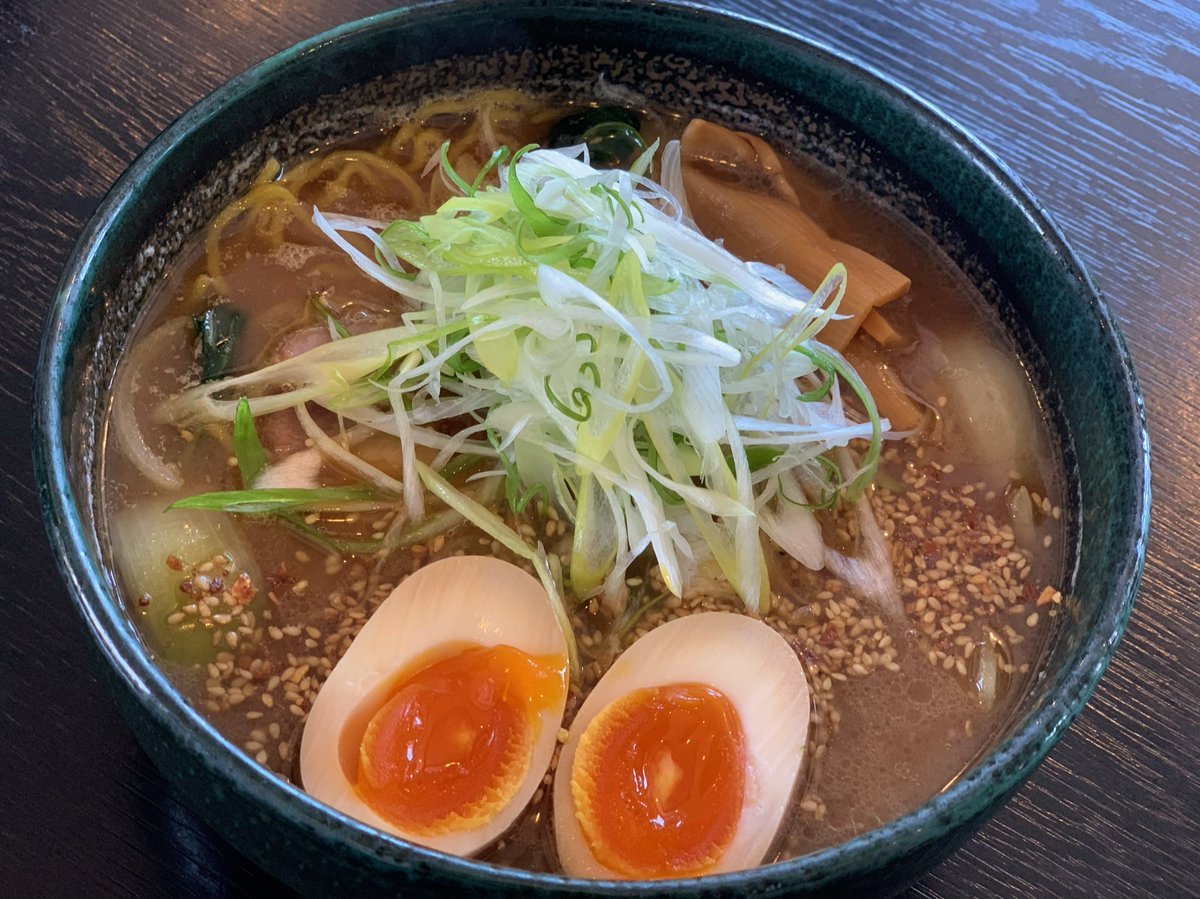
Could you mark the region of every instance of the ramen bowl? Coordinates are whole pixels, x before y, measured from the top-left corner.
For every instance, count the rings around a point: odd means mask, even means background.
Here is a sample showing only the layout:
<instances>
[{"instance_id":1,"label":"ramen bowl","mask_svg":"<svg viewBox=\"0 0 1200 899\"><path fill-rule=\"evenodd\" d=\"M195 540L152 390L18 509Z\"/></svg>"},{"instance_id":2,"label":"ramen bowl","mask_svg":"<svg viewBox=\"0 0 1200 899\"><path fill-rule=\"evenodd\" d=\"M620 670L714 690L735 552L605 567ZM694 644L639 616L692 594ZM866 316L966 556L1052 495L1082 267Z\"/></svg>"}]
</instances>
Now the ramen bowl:
<instances>
[{"instance_id":1,"label":"ramen bowl","mask_svg":"<svg viewBox=\"0 0 1200 899\"><path fill-rule=\"evenodd\" d=\"M69 592L82 617L100 673L144 749L189 804L235 846L294 888L317 893L393 894L406 888L468 890L489 894L766 895L844 888L898 890L947 855L1012 794L1053 747L1090 695L1117 647L1135 596L1144 557L1149 505L1149 452L1141 401L1124 344L1101 297L1056 227L1011 173L948 119L880 74L809 40L745 19L675 3L518 0L500 7L477 0L452 0L411 6L338 28L291 48L233 79L178 119L145 150L107 195L70 256L44 333L37 388L36 466L45 518ZM586 881L501 867L426 850L380 833L322 805L246 757L187 702L155 664L116 590L100 508L98 469L103 417L116 363L154 282L219 209L247 187L268 157L294 158L339 137L383 126L396 106L436 92L514 85L589 93L602 82L609 91L631 90L667 109L710 116L793 147L861 186L926 231L994 306L1021 354L1061 450L1068 539L1064 613L1041 668L988 752L946 788L915 810L835 847L745 871L666 883Z\"/></svg>"}]
</instances>

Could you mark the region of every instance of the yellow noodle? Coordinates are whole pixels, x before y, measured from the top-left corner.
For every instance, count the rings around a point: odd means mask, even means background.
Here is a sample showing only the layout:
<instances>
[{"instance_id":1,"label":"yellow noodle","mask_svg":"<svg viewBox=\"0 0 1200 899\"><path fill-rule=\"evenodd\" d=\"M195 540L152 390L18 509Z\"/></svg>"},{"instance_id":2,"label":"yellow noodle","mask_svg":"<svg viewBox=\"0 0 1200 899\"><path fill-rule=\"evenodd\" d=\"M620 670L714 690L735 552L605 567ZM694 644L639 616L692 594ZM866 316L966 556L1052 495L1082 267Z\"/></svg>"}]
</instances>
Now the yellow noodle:
<instances>
[{"instance_id":1,"label":"yellow noodle","mask_svg":"<svg viewBox=\"0 0 1200 899\"><path fill-rule=\"evenodd\" d=\"M521 129L530 120L532 108L540 104L516 91L508 89L496 89L481 96L481 109L480 116L490 127L484 129L485 133L490 130L492 135L487 148L489 152L499 146L516 143L520 136L511 129Z\"/></svg>"},{"instance_id":2,"label":"yellow noodle","mask_svg":"<svg viewBox=\"0 0 1200 899\"><path fill-rule=\"evenodd\" d=\"M370 190L400 187L414 213L432 207L451 194L438 176L432 177L425 188L416 180L449 135L443 130L427 125L432 116L459 114L467 123L455 128L449 161L466 180L474 179L489 154L500 145L516 146L521 128L531 120L539 121L554 113L535 100L511 88L495 88L469 97L427 101L372 152L365 150L335 151L304 161L281 176L282 166L271 158L259 172L247 194L231 202L212 222L205 235L206 271L195 280L190 293L193 301L213 290L227 290L221 271L220 249L224 231L243 214L250 214L255 232L276 248L283 242L285 230L294 218L316 231L305 204L297 196L305 187L334 172L330 181L319 185L319 203L326 204L342 199L356 177Z\"/></svg>"},{"instance_id":3,"label":"yellow noodle","mask_svg":"<svg viewBox=\"0 0 1200 899\"><path fill-rule=\"evenodd\" d=\"M420 132L413 138L412 147L412 157L406 167L409 172L418 173L423 171L430 157L437 152L444 140L442 133L431 129L427 129Z\"/></svg>"},{"instance_id":4,"label":"yellow noodle","mask_svg":"<svg viewBox=\"0 0 1200 899\"><path fill-rule=\"evenodd\" d=\"M388 135L380 149L381 154L388 156L404 166L407 170L412 171L408 167L411 162L411 158L405 161L406 154L405 149L412 141L416 135L424 129L422 123L414 120L406 122Z\"/></svg>"},{"instance_id":5,"label":"yellow noodle","mask_svg":"<svg viewBox=\"0 0 1200 899\"><path fill-rule=\"evenodd\" d=\"M207 297L212 291L214 285L211 277L206 273L202 273L193 280L191 288L188 294L188 304L194 307L198 306L201 299Z\"/></svg>"},{"instance_id":6,"label":"yellow noodle","mask_svg":"<svg viewBox=\"0 0 1200 899\"><path fill-rule=\"evenodd\" d=\"M226 287L221 271L220 254L221 237L226 228L244 213L253 213L256 220L263 210L274 204L280 205L295 218L312 226L302 204L288 189L278 182L259 184L242 197L231 202L214 220L208 229L205 237L206 271L214 286L220 291L225 291ZM277 219L269 223L271 230L279 229L280 234L288 219Z\"/></svg>"},{"instance_id":7,"label":"yellow noodle","mask_svg":"<svg viewBox=\"0 0 1200 899\"><path fill-rule=\"evenodd\" d=\"M519 138L513 129L520 129L534 114L535 109L544 115L537 102L512 89L496 88L474 96L469 99L439 100L422 105L415 113L412 120L396 130L385 143L386 151L396 158L409 157L403 164L406 171L414 174L423 171L429 159L449 136L444 130L428 127L428 120L436 115L459 114L471 120L463 130L457 129L453 139L455 147L468 148L479 163L500 145L516 143Z\"/></svg>"},{"instance_id":8,"label":"yellow noodle","mask_svg":"<svg viewBox=\"0 0 1200 899\"><path fill-rule=\"evenodd\" d=\"M307 184L334 170L339 170L329 183L321 186L322 197L325 202L336 201L344 196L352 179L357 177L370 188L377 190L385 189L390 181L401 186L408 196L410 202L421 196L421 190L414 178L399 165L376 154L365 150L334 151L321 157L304 162L290 171L282 180L298 193Z\"/></svg>"},{"instance_id":9,"label":"yellow noodle","mask_svg":"<svg viewBox=\"0 0 1200 899\"><path fill-rule=\"evenodd\" d=\"M251 187L254 187L274 181L278 178L282 170L282 164L272 156L263 166L253 181Z\"/></svg>"}]
</instances>

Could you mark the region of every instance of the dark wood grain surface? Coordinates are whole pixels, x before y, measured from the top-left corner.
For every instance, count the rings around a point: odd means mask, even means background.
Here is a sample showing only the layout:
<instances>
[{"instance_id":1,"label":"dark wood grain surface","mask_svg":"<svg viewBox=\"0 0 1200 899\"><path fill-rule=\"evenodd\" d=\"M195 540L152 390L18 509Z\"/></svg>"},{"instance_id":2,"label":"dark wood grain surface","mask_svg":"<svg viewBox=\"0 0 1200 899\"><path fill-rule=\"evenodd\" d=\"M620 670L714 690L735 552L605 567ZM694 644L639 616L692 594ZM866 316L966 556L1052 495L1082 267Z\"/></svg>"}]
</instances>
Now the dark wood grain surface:
<instances>
[{"instance_id":1,"label":"dark wood grain surface","mask_svg":"<svg viewBox=\"0 0 1200 899\"><path fill-rule=\"evenodd\" d=\"M1200 376L1200 9L1194 1L923 0L917 3L744 0L727 6L822 39L889 74L969 128L1033 190L1076 247L1117 313L1144 388L1154 448L1154 520L1143 588L1125 640L1088 708L1031 780L979 835L912 889L916 896L1017 895L1183 896L1200 894L1200 619L1196 586L1200 565ZM378 0L192 0L176 3L129 0L0 0L0 895L266 895L279 888L181 806L138 748L90 670L83 635L49 554L32 480L29 441L31 386L41 326L66 254L103 193L145 144L176 116L233 74L305 36L387 6Z\"/></svg>"}]
</instances>

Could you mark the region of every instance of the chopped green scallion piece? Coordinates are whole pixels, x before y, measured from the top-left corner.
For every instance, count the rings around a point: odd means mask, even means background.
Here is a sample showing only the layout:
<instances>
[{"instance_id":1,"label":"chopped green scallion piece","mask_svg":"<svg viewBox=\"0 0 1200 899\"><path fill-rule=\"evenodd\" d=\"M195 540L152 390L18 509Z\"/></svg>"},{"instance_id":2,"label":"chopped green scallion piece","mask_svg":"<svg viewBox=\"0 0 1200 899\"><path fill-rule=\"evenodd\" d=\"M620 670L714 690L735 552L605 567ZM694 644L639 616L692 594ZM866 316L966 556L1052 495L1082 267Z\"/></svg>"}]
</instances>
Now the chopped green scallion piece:
<instances>
[{"instance_id":1,"label":"chopped green scallion piece","mask_svg":"<svg viewBox=\"0 0 1200 899\"><path fill-rule=\"evenodd\" d=\"M252 412L248 400L244 397L239 400L235 416L233 431L233 439L235 455L244 485L249 488L267 466L267 457L257 433Z\"/></svg>"}]
</instances>

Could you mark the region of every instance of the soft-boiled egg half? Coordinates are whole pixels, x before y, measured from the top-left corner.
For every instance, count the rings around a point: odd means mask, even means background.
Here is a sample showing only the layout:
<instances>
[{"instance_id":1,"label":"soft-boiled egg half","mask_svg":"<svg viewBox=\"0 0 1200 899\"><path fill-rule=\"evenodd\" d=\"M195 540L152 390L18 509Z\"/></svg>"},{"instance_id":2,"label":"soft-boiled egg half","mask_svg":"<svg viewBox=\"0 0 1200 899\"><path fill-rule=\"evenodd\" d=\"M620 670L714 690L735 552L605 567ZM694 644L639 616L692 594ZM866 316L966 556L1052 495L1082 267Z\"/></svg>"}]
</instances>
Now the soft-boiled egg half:
<instances>
[{"instance_id":1,"label":"soft-boiled egg half","mask_svg":"<svg viewBox=\"0 0 1200 899\"><path fill-rule=\"evenodd\" d=\"M554 796L555 831L560 864L567 875L609 879L653 879L697 876L755 867L771 848L796 788L809 730L810 696L802 664L787 642L766 624L740 614L715 612L680 617L647 633L620 656L587 697L572 725L555 773Z\"/></svg>"},{"instance_id":2,"label":"soft-boiled egg half","mask_svg":"<svg viewBox=\"0 0 1200 899\"><path fill-rule=\"evenodd\" d=\"M556 746L568 690L568 656L564 637L544 588L528 572L491 557L457 557L440 560L412 574L379 606L321 688L306 724L299 757L304 790L341 812L413 842L458 855L472 855L503 833L525 808L547 772Z\"/></svg>"}]
</instances>

